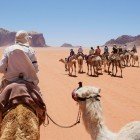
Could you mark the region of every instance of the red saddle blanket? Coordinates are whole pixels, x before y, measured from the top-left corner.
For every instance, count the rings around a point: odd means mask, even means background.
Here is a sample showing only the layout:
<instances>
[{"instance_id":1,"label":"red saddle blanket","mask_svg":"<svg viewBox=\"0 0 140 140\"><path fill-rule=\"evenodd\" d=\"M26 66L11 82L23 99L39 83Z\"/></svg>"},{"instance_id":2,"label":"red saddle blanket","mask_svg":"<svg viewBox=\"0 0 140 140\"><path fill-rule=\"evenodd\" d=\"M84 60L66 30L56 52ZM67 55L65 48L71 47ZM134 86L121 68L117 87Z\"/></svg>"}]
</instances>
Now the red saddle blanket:
<instances>
[{"instance_id":1,"label":"red saddle blanket","mask_svg":"<svg viewBox=\"0 0 140 140\"><path fill-rule=\"evenodd\" d=\"M45 121L46 107L44 102L39 91L37 91L35 86L31 83L26 81L20 80L15 83L12 83L6 86L2 92L1 91L0 98L0 111L3 115L5 113L12 108L17 106L19 104L23 104L32 109L34 112L39 118L40 125Z\"/></svg>"}]
</instances>

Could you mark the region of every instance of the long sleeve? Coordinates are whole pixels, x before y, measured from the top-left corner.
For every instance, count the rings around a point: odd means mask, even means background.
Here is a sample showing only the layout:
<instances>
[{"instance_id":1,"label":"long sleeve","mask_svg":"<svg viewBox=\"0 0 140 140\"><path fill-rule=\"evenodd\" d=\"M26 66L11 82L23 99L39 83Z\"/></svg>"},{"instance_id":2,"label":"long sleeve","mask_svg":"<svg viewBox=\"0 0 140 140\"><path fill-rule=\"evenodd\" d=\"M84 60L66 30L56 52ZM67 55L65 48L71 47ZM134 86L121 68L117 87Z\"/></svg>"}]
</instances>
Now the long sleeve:
<instances>
[{"instance_id":1,"label":"long sleeve","mask_svg":"<svg viewBox=\"0 0 140 140\"><path fill-rule=\"evenodd\" d=\"M8 61L8 57L6 51L5 51L3 55L1 60L0 61L0 73L5 73L7 68Z\"/></svg>"},{"instance_id":2,"label":"long sleeve","mask_svg":"<svg viewBox=\"0 0 140 140\"><path fill-rule=\"evenodd\" d=\"M35 55L35 51L32 49L31 51L30 58L32 62L32 63L35 68L36 73L39 71L37 59Z\"/></svg>"}]
</instances>

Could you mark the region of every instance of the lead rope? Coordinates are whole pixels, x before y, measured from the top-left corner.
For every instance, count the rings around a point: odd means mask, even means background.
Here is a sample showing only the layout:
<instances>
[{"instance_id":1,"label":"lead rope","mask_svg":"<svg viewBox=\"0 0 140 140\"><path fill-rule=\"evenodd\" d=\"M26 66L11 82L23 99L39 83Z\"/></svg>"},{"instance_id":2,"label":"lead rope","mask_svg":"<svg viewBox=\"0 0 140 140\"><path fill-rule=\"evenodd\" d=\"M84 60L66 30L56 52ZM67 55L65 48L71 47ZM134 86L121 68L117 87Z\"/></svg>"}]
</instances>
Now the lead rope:
<instances>
[{"instance_id":1,"label":"lead rope","mask_svg":"<svg viewBox=\"0 0 140 140\"><path fill-rule=\"evenodd\" d=\"M70 128L80 123L81 114L80 107L79 109L76 121L75 123L69 126L66 126L60 125L53 120L48 114L46 111L47 121L47 123L42 124L46 127L48 124L49 126L49 119L56 125L59 127L64 128Z\"/></svg>"}]
</instances>

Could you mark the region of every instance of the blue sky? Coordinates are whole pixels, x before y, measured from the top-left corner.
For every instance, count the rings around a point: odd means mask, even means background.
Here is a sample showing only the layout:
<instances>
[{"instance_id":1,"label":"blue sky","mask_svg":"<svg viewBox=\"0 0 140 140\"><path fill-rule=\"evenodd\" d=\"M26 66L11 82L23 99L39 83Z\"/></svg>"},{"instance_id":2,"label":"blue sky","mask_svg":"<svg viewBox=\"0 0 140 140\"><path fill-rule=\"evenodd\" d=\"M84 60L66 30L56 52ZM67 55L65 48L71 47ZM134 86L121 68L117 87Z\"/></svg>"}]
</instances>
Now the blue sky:
<instances>
[{"instance_id":1,"label":"blue sky","mask_svg":"<svg viewBox=\"0 0 140 140\"><path fill-rule=\"evenodd\" d=\"M53 46L59 46L66 42L66 43L70 43L74 45L81 45L86 47L105 44L104 43L112 38L116 38L121 35L127 34L128 35L136 35L140 34L140 0L0 0L0 27L5 28L12 31L17 31L23 29L29 31L35 31L43 33L47 44Z\"/></svg>"}]
</instances>

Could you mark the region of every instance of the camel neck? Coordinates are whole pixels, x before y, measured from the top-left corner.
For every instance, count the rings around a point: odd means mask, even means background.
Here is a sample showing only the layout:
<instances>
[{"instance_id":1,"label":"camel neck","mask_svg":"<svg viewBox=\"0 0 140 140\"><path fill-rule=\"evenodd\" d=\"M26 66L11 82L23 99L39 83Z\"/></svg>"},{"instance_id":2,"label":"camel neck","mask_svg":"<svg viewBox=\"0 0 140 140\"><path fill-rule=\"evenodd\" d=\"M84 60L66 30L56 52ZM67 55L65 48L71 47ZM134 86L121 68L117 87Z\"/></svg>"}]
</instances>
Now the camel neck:
<instances>
[{"instance_id":1,"label":"camel neck","mask_svg":"<svg viewBox=\"0 0 140 140\"><path fill-rule=\"evenodd\" d=\"M82 105L81 109L83 113L84 114L82 114L85 127L88 133L91 135L91 139L94 140L114 140L114 136L115 137L113 133L108 130L107 128L104 124L102 116L102 109L100 105L100 102L96 101L91 100L93 99L88 99L90 100L87 100L85 105Z\"/></svg>"}]
</instances>

